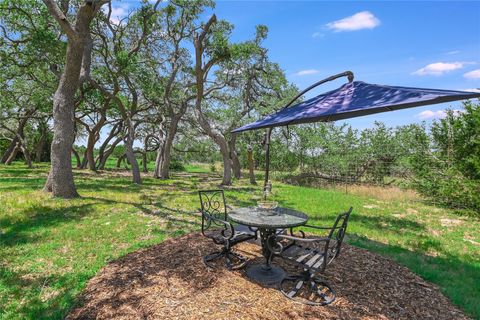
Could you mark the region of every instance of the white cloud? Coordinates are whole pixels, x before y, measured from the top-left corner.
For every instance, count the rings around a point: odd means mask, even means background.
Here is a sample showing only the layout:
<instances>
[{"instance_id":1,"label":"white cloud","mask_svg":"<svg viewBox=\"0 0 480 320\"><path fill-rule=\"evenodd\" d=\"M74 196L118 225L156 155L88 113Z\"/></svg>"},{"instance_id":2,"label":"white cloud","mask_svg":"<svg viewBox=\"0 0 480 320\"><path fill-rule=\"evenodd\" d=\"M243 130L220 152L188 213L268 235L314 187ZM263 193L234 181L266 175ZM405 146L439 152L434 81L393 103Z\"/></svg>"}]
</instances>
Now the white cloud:
<instances>
[{"instance_id":1,"label":"white cloud","mask_svg":"<svg viewBox=\"0 0 480 320\"><path fill-rule=\"evenodd\" d=\"M323 38L325 35L322 33L318 32L314 32L312 35L313 38Z\"/></svg>"},{"instance_id":2,"label":"white cloud","mask_svg":"<svg viewBox=\"0 0 480 320\"><path fill-rule=\"evenodd\" d=\"M418 118L423 120L430 119L440 118L444 118L446 115L445 111L442 110L438 111L426 110L424 111L423 111L418 114L417 115Z\"/></svg>"},{"instance_id":3,"label":"white cloud","mask_svg":"<svg viewBox=\"0 0 480 320\"><path fill-rule=\"evenodd\" d=\"M454 62L448 63L442 62L438 62L436 63L428 64L428 65L412 73L412 74L417 75L434 75L438 76L451 71L463 68L465 64L464 62Z\"/></svg>"},{"instance_id":4,"label":"white cloud","mask_svg":"<svg viewBox=\"0 0 480 320\"><path fill-rule=\"evenodd\" d=\"M372 29L380 25L380 20L368 11L363 11L355 14L351 16L325 24L327 28L336 31L334 32L349 31L354 31L364 29Z\"/></svg>"},{"instance_id":5,"label":"white cloud","mask_svg":"<svg viewBox=\"0 0 480 320\"><path fill-rule=\"evenodd\" d=\"M307 70L302 70L296 73L295 74L295 75L300 76L311 75L319 73L319 70L313 69L305 69Z\"/></svg>"},{"instance_id":6,"label":"white cloud","mask_svg":"<svg viewBox=\"0 0 480 320\"><path fill-rule=\"evenodd\" d=\"M464 74L463 76L467 79L472 79L470 80L476 79L480 79L480 69L476 69L476 70L471 71Z\"/></svg>"},{"instance_id":7,"label":"white cloud","mask_svg":"<svg viewBox=\"0 0 480 320\"><path fill-rule=\"evenodd\" d=\"M460 91L475 92L480 93L480 88L471 88L467 89L461 89Z\"/></svg>"},{"instance_id":8,"label":"white cloud","mask_svg":"<svg viewBox=\"0 0 480 320\"><path fill-rule=\"evenodd\" d=\"M460 51L458 50L453 50L445 53L448 55L454 55L460 53Z\"/></svg>"},{"instance_id":9,"label":"white cloud","mask_svg":"<svg viewBox=\"0 0 480 320\"><path fill-rule=\"evenodd\" d=\"M444 110L433 111L431 110L425 110L416 115L418 116L417 117L422 120L434 119L438 119L445 118L447 114L448 113ZM457 115L463 112L464 111L460 110L454 109L456 110L453 110L454 115Z\"/></svg>"}]
</instances>

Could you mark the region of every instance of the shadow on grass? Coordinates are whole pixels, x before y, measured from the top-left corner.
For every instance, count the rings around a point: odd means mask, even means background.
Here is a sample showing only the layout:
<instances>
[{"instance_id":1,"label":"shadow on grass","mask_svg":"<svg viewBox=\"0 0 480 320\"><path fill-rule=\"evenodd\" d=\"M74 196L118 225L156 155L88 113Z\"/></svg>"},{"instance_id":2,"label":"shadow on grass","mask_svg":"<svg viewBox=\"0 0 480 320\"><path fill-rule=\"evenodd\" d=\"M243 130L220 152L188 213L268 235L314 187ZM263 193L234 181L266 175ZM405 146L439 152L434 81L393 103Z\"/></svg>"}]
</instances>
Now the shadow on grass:
<instances>
[{"instance_id":1,"label":"shadow on grass","mask_svg":"<svg viewBox=\"0 0 480 320\"><path fill-rule=\"evenodd\" d=\"M97 203L90 203L81 205L57 208L52 208L41 205L34 205L22 211L20 215L27 218L17 221L10 217L4 217L0 218L0 226L8 230L0 236L0 245L7 246L13 246L25 243L34 242L38 240L41 236L42 231L55 225L66 223L73 220L80 220L80 219L93 211L93 206Z\"/></svg>"},{"instance_id":2,"label":"shadow on grass","mask_svg":"<svg viewBox=\"0 0 480 320\"><path fill-rule=\"evenodd\" d=\"M0 192L9 192L31 190L41 190L45 184L46 178L38 177L27 178L23 177L22 178L18 177L2 177L0 180Z\"/></svg>"},{"instance_id":3,"label":"shadow on grass","mask_svg":"<svg viewBox=\"0 0 480 320\"><path fill-rule=\"evenodd\" d=\"M458 256L454 256L442 250L442 248L434 245L435 249L442 254L439 256L433 256L426 254L429 245L417 247L419 251L411 251L396 245L386 244L371 240L362 236L351 234L348 238L348 243L388 257L412 271L428 281L438 285L443 293L456 305L475 318L480 319L480 288L478 285L480 282L480 265L459 259Z\"/></svg>"},{"instance_id":4,"label":"shadow on grass","mask_svg":"<svg viewBox=\"0 0 480 320\"><path fill-rule=\"evenodd\" d=\"M175 229L186 227L191 231L196 228L200 225L200 221L201 215L197 212L190 212L178 209L174 209L160 205L160 204L155 205L156 209L151 209L144 206L140 204L133 204L133 206L140 210L144 214L155 216L160 218L166 221L167 223L175 225Z\"/></svg>"},{"instance_id":5,"label":"shadow on grass","mask_svg":"<svg viewBox=\"0 0 480 320\"><path fill-rule=\"evenodd\" d=\"M75 302L80 279L87 279L93 276L89 274L63 275L33 277L32 274L23 274L19 271L10 269L0 265L0 285L5 288L6 292L7 301L0 301L0 318L5 319L62 319L69 308ZM8 299L14 298L20 300L28 300L28 303L24 303L15 305L8 303ZM46 296L57 291L59 287L65 289L60 291L60 294L54 294L48 298L48 303L44 300Z\"/></svg>"},{"instance_id":6,"label":"shadow on grass","mask_svg":"<svg viewBox=\"0 0 480 320\"><path fill-rule=\"evenodd\" d=\"M255 201L251 200L244 200L239 198L239 197L231 195L229 195L228 198L230 201L230 205L234 205L236 207L249 207L254 206L256 205Z\"/></svg>"},{"instance_id":7,"label":"shadow on grass","mask_svg":"<svg viewBox=\"0 0 480 320\"><path fill-rule=\"evenodd\" d=\"M132 206L139 210L140 213L153 216L158 217L167 222L167 227L171 227L170 231L161 230L162 232L166 232L169 234L178 235L178 230L185 228L189 231L193 231L199 227L201 215L196 211L188 211L175 208L171 208L158 203L152 204L154 208L148 206L143 204L132 202L115 200L98 197L82 197L85 199L108 204L120 204Z\"/></svg>"},{"instance_id":8,"label":"shadow on grass","mask_svg":"<svg viewBox=\"0 0 480 320\"><path fill-rule=\"evenodd\" d=\"M23 177L34 174L37 175L41 174L45 174L45 169L43 168L34 166L33 168L23 167L15 167L9 168L5 166L1 166L0 169L2 176L21 177Z\"/></svg>"},{"instance_id":9,"label":"shadow on grass","mask_svg":"<svg viewBox=\"0 0 480 320\"><path fill-rule=\"evenodd\" d=\"M422 224L412 220L405 219L388 216L370 216L359 214L352 214L349 220L349 223L365 230L384 230L390 234L394 233L397 234L403 234L407 232L417 234L426 232L426 227ZM331 226L335 220L336 214L323 217L310 216L309 223L314 225L325 224L325 217L330 221L326 226ZM429 237L431 235L425 235Z\"/></svg>"},{"instance_id":10,"label":"shadow on grass","mask_svg":"<svg viewBox=\"0 0 480 320\"><path fill-rule=\"evenodd\" d=\"M131 182L124 179L116 179L114 182L112 179L104 180L99 179L97 180L87 180L89 181L81 180L75 183L78 187L80 194L82 190L94 191L98 192L102 191L117 192L136 191L143 190L141 185L132 184Z\"/></svg>"}]
</instances>

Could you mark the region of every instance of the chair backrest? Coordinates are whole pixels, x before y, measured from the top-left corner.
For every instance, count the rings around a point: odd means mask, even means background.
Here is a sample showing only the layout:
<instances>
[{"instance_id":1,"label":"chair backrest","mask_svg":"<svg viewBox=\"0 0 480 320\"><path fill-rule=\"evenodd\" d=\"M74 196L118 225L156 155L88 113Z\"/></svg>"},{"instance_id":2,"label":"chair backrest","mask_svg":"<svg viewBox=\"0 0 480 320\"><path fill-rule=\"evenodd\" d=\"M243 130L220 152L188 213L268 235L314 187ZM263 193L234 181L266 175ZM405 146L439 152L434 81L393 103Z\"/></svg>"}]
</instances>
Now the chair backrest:
<instances>
[{"instance_id":1,"label":"chair backrest","mask_svg":"<svg viewBox=\"0 0 480 320\"><path fill-rule=\"evenodd\" d=\"M200 200L201 205L202 219L202 231L208 229L213 226L214 228L219 227L225 228L225 225L216 222L211 218L219 219L225 221L227 220L227 211L226 202L223 190L202 190L198 192Z\"/></svg>"},{"instance_id":2,"label":"chair backrest","mask_svg":"<svg viewBox=\"0 0 480 320\"><path fill-rule=\"evenodd\" d=\"M346 231L348 224L349 217L353 209L352 206L348 211L338 215L333 226L332 227L328 236L330 240L328 247L326 248L327 252L326 251L327 257L327 264L329 263L340 254L341 248Z\"/></svg>"}]
</instances>

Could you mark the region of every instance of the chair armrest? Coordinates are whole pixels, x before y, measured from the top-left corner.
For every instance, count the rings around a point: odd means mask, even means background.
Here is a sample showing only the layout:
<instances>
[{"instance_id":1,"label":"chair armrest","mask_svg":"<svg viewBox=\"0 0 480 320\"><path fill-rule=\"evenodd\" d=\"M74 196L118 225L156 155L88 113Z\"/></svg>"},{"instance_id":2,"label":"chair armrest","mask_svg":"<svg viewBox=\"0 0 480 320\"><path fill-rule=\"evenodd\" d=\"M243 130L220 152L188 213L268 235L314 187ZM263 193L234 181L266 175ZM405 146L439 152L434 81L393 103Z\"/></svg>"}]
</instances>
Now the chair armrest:
<instances>
[{"instance_id":1,"label":"chair armrest","mask_svg":"<svg viewBox=\"0 0 480 320\"><path fill-rule=\"evenodd\" d=\"M225 229L221 231L221 235L226 241L230 240L234 237L235 233L234 227L230 222L220 219L216 218L201 210L199 211L202 212L202 215L205 216L210 220L216 222L225 226ZM229 230L229 234L225 231Z\"/></svg>"},{"instance_id":2,"label":"chair armrest","mask_svg":"<svg viewBox=\"0 0 480 320\"><path fill-rule=\"evenodd\" d=\"M284 248L285 248L296 242L311 243L323 242L327 243L331 240L327 237L305 238L299 237L286 235L282 234L278 234L272 235L267 239L267 245L270 251L275 254L279 255L283 252ZM292 241L286 247L279 241L283 239Z\"/></svg>"},{"instance_id":3,"label":"chair armrest","mask_svg":"<svg viewBox=\"0 0 480 320\"><path fill-rule=\"evenodd\" d=\"M305 238L301 237L292 236L286 235L277 235L276 237L281 240L282 239L290 240L295 241L307 243L322 242L326 242L330 241L330 238L326 237Z\"/></svg>"},{"instance_id":4,"label":"chair armrest","mask_svg":"<svg viewBox=\"0 0 480 320\"><path fill-rule=\"evenodd\" d=\"M314 228L312 229L326 230L330 230L333 228L331 227L323 227L319 226L307 225L303 225L303 227Z\"/></svg>"},{"instance_id":5,"label":"chair armrest","mask_svg":"<svg viewBox=\"0 0 480 320\"><path fill-rule=\"evenodd\" d=\"M295 237L300 237L305 238L306 236L304 232L300 229L296 230L300 235L299 236L295 235L295 233L294 228L290 228L290 236Z\"/></svg>"}]
</instances>

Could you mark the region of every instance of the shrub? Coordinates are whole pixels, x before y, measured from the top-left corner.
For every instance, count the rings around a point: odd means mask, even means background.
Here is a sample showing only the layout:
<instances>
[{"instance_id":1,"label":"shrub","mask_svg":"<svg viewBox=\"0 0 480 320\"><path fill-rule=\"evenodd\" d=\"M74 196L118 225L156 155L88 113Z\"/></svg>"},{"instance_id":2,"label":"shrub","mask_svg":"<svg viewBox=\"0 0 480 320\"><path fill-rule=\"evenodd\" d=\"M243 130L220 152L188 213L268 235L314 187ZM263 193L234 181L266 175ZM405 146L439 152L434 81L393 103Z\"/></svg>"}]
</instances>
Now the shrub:
<instances>
[{"instance_id":1,"label":"shrub","mask_svg":"<svg viewBox=\"0 0 480 320\"><path fill-rule=\"evenodd\" d=\"M176 158L172 158L170 162L170 167L169 165L170 170L177 171L181 171L185 170L185 166L184 165L180 160Z\"/></svg>"},{"instance_id":2,"label":"shrub","mask_svg":"<svg viewBox=\"0 0 480 320\"><path fill-rule=\"evenodd\" d=\"M458 113L450 110L445 118L435 122L431 129L431 143L430 148L418 153L412 158L413 167L416 177L414 184L418 191L436 202L453 208L466 209L480 215L480 104L474 104L470 102L465 102L465 112Z\"/></svg>"}]
</instances>

